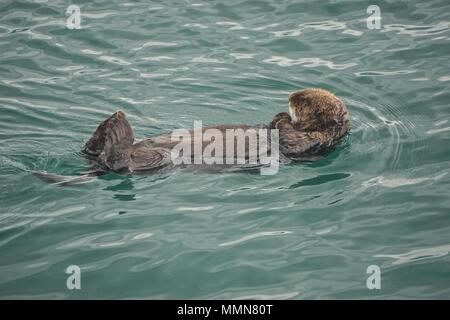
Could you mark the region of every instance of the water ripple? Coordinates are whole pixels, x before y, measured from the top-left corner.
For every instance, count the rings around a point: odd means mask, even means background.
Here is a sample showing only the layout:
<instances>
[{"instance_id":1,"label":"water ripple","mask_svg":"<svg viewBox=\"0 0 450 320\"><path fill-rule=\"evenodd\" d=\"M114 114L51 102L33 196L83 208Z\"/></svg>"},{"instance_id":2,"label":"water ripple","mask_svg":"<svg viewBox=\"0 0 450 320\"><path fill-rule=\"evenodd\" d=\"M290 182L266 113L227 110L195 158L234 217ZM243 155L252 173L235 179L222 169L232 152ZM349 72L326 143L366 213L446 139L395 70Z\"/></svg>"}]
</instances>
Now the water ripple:
<instances>
[{"instance_id":1,"label":"water ripple","mask_svg":"<svg viewBox=\"0 0 450 320\"><path fill-rule=\"evenodd\" d=\"M325 60L316 57L312 58L305 58L291 59L286 57L280 56L272 56L271 58L263 60L264 62L269 63L274 63L280 66L285 67L300 65L311 68L324 66L330 69L335 70L343 70L357 65L356 63L352 63L340 64Z\"/></svg>"},{"instance_id":2,"label":"water ripple","mask_svg":"<svg viewBox=\"0 0 450 320\"><path fill-rule=\"evenodd\" d=\"M382 32L394 32L398 34L405 35L409 35L415 37L431 36L449 31L450 31L450 22L446 21L442 21L435 24L427 25L415 25L393 24L387 24L383 26Z\"/></svg>"},{"instance_id":3,"label":"water ripple","mask_svg":"<svg viewBox=\"0 0 450 320\"><path fill-rule=\"evenodd\" d=\"M243 242L257 238L269 236L282 235L290 234L293 232L287 231L269 231L265 232L259 232L257 233L244 236L236 240L219 244L219 246L229 246L239 244Z\"/></svg>"},{"instance_id":4,"label":"water ripple","mask_svg":"<svg viewBox=\"0 0 450 320\"><path fill-rule=\"evenodd\" d=\"M373 257L380 258L391 258L396 260L392 262L393 265L397 265L409 263L441 257L448 255L450 251L450 244L438 246L427 248L411 250L411 251L401 254L378 254Z\"/></svg>"}]
</instances>

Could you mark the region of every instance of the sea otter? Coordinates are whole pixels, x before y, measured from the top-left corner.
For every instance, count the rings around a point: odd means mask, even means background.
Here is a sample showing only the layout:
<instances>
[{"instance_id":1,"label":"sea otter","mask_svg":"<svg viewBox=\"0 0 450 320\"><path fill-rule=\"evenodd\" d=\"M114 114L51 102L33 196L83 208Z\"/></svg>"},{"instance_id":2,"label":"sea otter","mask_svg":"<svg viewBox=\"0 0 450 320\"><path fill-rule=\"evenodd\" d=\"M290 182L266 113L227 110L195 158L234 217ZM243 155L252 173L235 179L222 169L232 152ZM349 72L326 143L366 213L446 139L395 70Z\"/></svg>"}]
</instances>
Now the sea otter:
<instances>
[{"instance_id":1,"label":"sea otter","mask_svg":"<svg viewBox=\"0 0 450 320\"><path fill-rule=\"evenodd\" d=\"M134 136L132 128L126 117L125 112L117 111L98 126L92 137L88 141L82 150L82 154L92 161L96 168L101 171L113 171L125 173L142 172L165 170L178 166L185 168L202 168L202 170L214 170L238 168L239 161L241 165L251 164L250 159L252 151L257 149L263 134L267 137L271 130L265 125L250 126L246 125L224 125L210 126L189 130L185 130L182 139L173 139L177 136L175 131L163 135L155 136L136 142ZM174 161L173 152L175 148L189 150L189 154L183 156L185 161L181 164ZM210 148L213 143L217 144L210 157L203 153ZM232 146L230 151L232 159L227 159L227 144L231 141ZM255 133L254 140L250 142L249 133ZM240 141L242 148L242 153L237 152ZM271 145L269 140L268 154L271 155ZM264 165L257 158L255 165ZM201 159L196 162L196 158L200 153ZM197 150L195 145L196 139L199 144ZM211 132L215 133L214 137L209 137ZM214 163L207 163L213 157ZM221 158L214 157L219 153ZM236 134L228 136L230 132Z\"/></svg>"},{"instance_id":2,"label":"sea otter","mask_svg":"<svg viewBox=\"0 0 450 320\"><path fill-rule=\"evenodd\" d=\"M228 130L242 130L255 129L259 130L256 139L258 143L262 137L273 137L272 131L277 132L276 151L273 144L265 143L267 155L274 154L279 151L280 158L276 160L282 163L301 160L314 160L333 149L350 130L349 117L345 103L327 90L313 88L292 93L289 97L289 114L284 112L277 114L269 124L265 124L253 126L243 125L221 125L206 127L201 129L202 134L211 129L222 134L223 143L219 146L225 151L220 156L226 157L225 148ZM99 125L92 136L86 143L82 150L82 154L92 162L94 168L88 173L80 177L84 182L86 177L98 175L111 171L122 173L145 172L152 172L170 169L176 166L172 160L171 153L179 141L174 141L171 133L156 136L137 142L130 124L124 112L117 111ZM223 163L218 168L249 168L241 164L248 164L251 155L252 147L249 140L245 140L245 148L240 165ZM42 173L34 173L45 181L65 183L63 177ZM200 149L195 149L194 144L189 150L194 150L193 157L196 153L205 151L213 140L202 138ZM208 168L203 162L184 166L184 167ZM196 130L189 130L186 135L193 137ZM266 165L258 157L256 165ZM72 182L78 180L71 177ZM230 137L234 140L238 137Z\"/></svg>"}]
</instances>

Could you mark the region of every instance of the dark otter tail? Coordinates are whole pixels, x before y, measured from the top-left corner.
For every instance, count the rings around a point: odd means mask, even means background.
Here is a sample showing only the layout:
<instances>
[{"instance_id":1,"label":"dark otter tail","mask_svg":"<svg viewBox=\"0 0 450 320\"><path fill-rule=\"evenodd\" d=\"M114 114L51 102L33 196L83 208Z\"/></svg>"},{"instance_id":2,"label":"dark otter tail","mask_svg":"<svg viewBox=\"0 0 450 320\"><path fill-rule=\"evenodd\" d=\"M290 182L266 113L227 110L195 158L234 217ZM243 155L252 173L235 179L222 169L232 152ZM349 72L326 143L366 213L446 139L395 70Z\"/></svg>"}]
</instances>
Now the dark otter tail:
<instances>
[{"instance_id":1,"label":"dark otter tail","mask_svg":"<svg viewBox=\"0 0 450 320\"><path fill-rule=\"evenodd\" d=\"M87 142L82 150L82 153L91 158L96 158L103 153L106 154L114 147L116 148L120 146L126 147L132 145L134 140L134 135L131 126L126 118L125 112L117 111L98 126L93 135Z\"/></svg>"}]
</instances>

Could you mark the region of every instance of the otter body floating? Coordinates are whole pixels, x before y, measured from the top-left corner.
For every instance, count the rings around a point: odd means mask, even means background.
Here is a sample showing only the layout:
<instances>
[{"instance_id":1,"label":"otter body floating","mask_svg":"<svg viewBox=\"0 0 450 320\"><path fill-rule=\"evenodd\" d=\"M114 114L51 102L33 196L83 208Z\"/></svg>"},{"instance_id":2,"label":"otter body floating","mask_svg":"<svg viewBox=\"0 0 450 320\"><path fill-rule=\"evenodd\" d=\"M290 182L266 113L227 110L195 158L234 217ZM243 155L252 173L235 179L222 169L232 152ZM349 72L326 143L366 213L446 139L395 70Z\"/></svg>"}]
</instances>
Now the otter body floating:
<instances>
[{"instance_id":1,"label":"otter body floating","mask_svg":"<svg viewBox=\"0 0 450 320\"><path fill-rule=\"evenodd\" d=\"M263 165L259 158L257 164L253 166L241 165L247 163L252 150L249 143L245 143L244 158L240 165L228 164L225 160L226 154L225 146L227 142L227 130L244 130L253 129L258 130L257 140L261 140L261 136L270 137L273 130L278 128L276 145L280 157L279 162L283 163L300 160L313 161L327 152L335 148L339 141L350 131L349 116L345 104L333 94L323 89L308 89L301 91L295 92L289 96L289 114L284 112L277 114L269 124L252 126L244 125L220 125L201 128L203 134L210 129L222 134L224 140L222 144L224 161L219 165L214 165L202 163L194 163L190 165L181 165L181 167L199 169L203 171L232 170L247 170L251 171ZM172 150L180 141L174 141L171 133L156 136L137 142L130 124L124 112L117 111L99 125L82 150L82 154L93 163L93 168L86 174L73 177L66 177L45 173L33 172L36 176L45 181L66 185L84 183L96 176L111 171L122 173L144 172L148 173L165 171L179 166L172 161ZM199 152L204 152L212 142L210 137L206 139L202 136L199 149L192 145L193 157ZM265 144L269 155L275 151L272 144ZM195 129L186 131L188 136L195 138Z\"/></svg>"}]
</instances>

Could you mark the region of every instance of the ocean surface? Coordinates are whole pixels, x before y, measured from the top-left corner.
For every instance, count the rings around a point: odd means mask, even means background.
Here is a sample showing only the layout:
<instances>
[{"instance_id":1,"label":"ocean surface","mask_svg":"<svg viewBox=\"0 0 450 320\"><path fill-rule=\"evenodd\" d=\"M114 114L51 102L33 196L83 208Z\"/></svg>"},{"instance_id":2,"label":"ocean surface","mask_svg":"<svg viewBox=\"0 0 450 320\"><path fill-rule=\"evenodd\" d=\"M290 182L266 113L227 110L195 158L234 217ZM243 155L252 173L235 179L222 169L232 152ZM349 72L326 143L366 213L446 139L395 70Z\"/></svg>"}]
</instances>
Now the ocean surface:
<instances>
[{"instance_id":1,"label":"ocean surface","mask_svg":"<svg viewBox=\"0 0 450 320\"><path fill-rule=\"evenodd\" d=\"M106 1L0 1L0 299L243 299L404 299L409 298L450 299L450 144L450 5L449 1L375 1L381 11L381 29L368 29L366 8L374 1L214 0ZM38 180L29 169L64 175L75 175L90 168L78 152L100 122L118 109L126 112L138 139L192 126L196 119L206 124L266 124L276 113L287 111L287 98L290 92L309 87L323 87L345 100L351 116L352 132L344 144L319 162L282 166L276 175L236 173L213 174L175 171L157 175L125 176L111 173L77 186L52 185ZM79 266L81 289L67 289L68 266ZM367 289L368 266L379 266L381 289ZM67 10L69 5L80 6L80 29L73 29Z\"/></svg>"}]
</instances>

